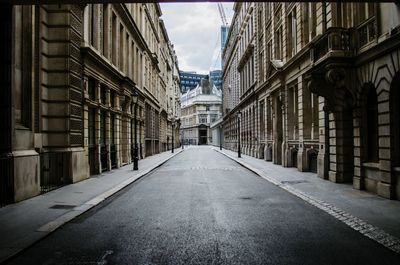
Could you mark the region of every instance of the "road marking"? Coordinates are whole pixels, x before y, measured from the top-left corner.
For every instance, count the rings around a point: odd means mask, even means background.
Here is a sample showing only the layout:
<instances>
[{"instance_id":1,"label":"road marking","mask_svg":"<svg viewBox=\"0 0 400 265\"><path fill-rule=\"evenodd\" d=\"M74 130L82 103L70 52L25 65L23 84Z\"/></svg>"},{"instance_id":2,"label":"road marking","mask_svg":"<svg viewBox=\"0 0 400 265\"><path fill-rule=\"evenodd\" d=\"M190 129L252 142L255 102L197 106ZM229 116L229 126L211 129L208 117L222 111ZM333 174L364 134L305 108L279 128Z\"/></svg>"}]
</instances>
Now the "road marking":
<instances>
[{"instance_id":1,"label":"road marking","mask_svg":"<svg viewBox=\"0 0 400 265\"><path fill-rule=\"evenodd\" d=\"M261 171L230 155L216 149L212 149L224 155L253 172L264 179L281 188L307 202L334 217L354 230L380 244L396 253L400 254L400 239L387 233L383 230L364 221L344 211L339 208L324 201L320 200L297 189L290 185L281 182L265 174Z\"/></svg>"}]
</instances>

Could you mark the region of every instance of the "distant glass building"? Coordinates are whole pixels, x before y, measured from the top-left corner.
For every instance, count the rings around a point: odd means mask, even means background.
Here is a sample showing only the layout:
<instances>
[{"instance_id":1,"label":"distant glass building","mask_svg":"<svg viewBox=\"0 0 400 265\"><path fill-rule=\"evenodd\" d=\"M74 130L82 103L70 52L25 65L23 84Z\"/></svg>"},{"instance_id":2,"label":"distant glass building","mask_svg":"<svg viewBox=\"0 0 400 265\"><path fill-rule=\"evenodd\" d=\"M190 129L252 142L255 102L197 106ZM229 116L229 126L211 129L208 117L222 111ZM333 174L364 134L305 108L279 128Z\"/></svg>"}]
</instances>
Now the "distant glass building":
<instances>
[{"instance_id":1,"label":"distant glass building","mask_svg":"<svg viewBox=\"0 0 400 265\"><path fill-rule=\"evenodd\" d=\"M229 26L225 25L224 25L222 26L221 27L221 50L222 52L225 46L229 31Z\"/></svg>"},{"instance_id":2,"label":"distant glass building","mask_svg":"<svg viewBox=\"0 0 400 265\"><path fill-rule=\"evenodd\" d=\"M221 90L222 88L222 70L212 70L209 75L210 79L210 81L214 84L217 89Z\"/></svg>"},{"instance_id":3,"label":"distant glass building","mask_svg":"<svg viewBox=\"0 0 400 265\"><path fill-rule=\"evenodd\" d=\"M179 71L180 78L181 84L181 93L184 93L191 89L195 88L200 82L202 79L206 79L207 77L207 75L199 74L193 71Z\"/></svg>"}]
</instances>

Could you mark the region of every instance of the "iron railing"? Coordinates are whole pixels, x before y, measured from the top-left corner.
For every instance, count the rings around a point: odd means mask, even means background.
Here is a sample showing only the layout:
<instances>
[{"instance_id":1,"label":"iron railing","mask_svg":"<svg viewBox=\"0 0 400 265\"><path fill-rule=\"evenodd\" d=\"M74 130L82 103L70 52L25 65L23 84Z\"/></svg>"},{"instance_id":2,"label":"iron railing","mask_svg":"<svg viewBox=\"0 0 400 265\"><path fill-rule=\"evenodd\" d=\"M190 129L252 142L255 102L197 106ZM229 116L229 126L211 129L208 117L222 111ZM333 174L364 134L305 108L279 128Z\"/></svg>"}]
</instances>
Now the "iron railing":
<instances>
[{"instance_id":1,"label":"iron railing","mask_svg":"<svg viewBox=\"0 0 400 265\"><path fill-rule=\"evenodd\" d=\"M67 152L51 152L47 153L41 153L40 156L41 165L40 180L41 193L45 193L71 183L70 174L70 162L71 154Z\"/></svg>"},{"instance_id":2,"label":"iron railing","mask_svg":"<svg viewBox=\"0 0 400 265\"><path fill-rule=\"evenodd\" d=\"M313 47L313 61L315 62L322 58L330 53L333 56L351 56L354 54L355 46L352 36L352 30L343 28L329 28L323 36L317 40Z\"/></svg>"},{"instance_id":3,"label":"iron railing","mask_svg":"<svg viewBox=\"0 0 400 265\"><path fill-rule=\"evenodd\" d=\"M13 161L11 158L5 157L0 157L0 207L5 206L5 205L13 202L14 187L13 178Z\"/></svg>"}]
</instances>

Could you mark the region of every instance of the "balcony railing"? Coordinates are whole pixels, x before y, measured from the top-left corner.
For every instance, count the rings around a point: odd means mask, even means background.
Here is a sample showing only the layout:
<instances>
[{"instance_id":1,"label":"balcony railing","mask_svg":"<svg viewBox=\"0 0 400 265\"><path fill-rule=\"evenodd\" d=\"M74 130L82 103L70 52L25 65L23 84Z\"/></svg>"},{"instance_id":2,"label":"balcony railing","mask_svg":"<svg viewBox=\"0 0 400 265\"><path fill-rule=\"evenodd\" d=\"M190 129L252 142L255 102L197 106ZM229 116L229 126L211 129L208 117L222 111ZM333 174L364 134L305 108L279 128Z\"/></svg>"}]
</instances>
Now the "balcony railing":
<instances>
[{"instance_id":1,"label":"balcony railing","mask_svg":"<svg viewBox=\"0 0 400 265\"><path fill-rule=\"evenodd\" d=\"M353 30L349 29L341 28L329 28L323 36L316 40L313 46L312 53L313 57L313 61L316 62L322 58L326 56L334 56L345 57L354 55L355 47L353 39Z\"/></svg>"}]
</instances>

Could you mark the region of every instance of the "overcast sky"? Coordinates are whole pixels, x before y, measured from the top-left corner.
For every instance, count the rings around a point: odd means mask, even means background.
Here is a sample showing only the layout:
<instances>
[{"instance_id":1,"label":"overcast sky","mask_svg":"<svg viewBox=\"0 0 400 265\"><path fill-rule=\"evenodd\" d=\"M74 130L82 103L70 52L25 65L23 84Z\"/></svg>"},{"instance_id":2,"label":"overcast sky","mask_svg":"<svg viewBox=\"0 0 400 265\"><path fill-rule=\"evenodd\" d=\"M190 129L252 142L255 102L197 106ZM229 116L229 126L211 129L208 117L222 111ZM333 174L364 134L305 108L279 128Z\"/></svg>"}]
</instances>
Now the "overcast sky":
<instances>
[{"instance_id":1,"label":"overcast sky","mask_svg":"<svg viewBox=\"0 0 400 265\"><path fill-rule=\"evenodd\" d=\"M222 23L219 13L217 3L203 2L205 3L161 3L162 17L166 26L169 37L174 47L178 57L179 66L180 70L191 71L195 71L199 73L207 74L212 69L221 69L220 56L220 27ZM233 3L223 3L224 8L229 24L231 21Z\"/></svg>"}]
</instances>

